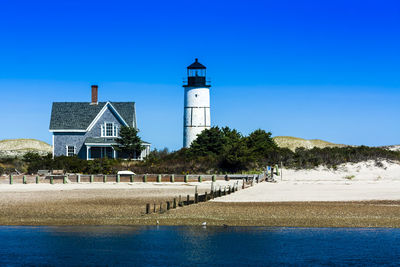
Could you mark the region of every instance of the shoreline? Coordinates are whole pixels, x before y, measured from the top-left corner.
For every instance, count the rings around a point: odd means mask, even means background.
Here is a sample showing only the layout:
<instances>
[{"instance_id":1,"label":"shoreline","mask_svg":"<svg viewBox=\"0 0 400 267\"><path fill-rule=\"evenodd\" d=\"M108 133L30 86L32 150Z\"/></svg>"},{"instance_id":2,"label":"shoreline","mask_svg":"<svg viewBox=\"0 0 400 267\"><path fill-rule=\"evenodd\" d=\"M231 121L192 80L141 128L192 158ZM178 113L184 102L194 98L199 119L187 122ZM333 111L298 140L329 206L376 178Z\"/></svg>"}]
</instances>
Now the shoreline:
<instances>
[{"instance_id":1,"label":"shoreline","mask_svg":"<svg viewBox=\"0 0 400 267\"><path fill-rule=\"evenodd\" d=\"M166 199L170 200L177 195L193 191L193 187L169 188L126 188L101 189L58 190L40 191L18 191L0 192L0 225L15 226L27 226L94 225L118 225L122 226L135 225L156 225L156 220L162 225L201 226L204 221L209 226L249 226L294 227L379 227L400 228L400 200L340 201L257 202L234 202L214 201L204 202L170 210L163 213L158 212L160 203L166 208ZM240 193L251 193L251 189L257 189L260 185L229 195L221 197L221 199L232 197ZM145 214L145 203L151 203L151 211L156 205L157 213ZM199 193L206 189L199 189Z\"/></svg>"},{"instance_id":2,"label":"shoreline","mask_svg":"<svg viewBox=\"0 0 400 267\"><path fill-rule=\"evenodd\" d=\"M295 203L285 202L291 206L287 207L282 206L283 203L270 203L265 207L246 205L256 203L243 203L239 206L216 206L212 203L204 203L185 208L193 211L181 213L182 208L159 214L141 215L133 217L126 214L121 216L106 218L102 218L94 216L90 216L90 218L72 218L69 216L61 217L57 214L37 220L35 216L22 218L9 214L7 219L0 217L0 225L3 226L157 226L156 221L159 221L159 226L197 226L201 227L203 222L207 222L207 226L252 227L283 227L306 228L400 228L400 219L398 215L400 211L400 201L395 204L388 204L376 202L339 202L307 203L297 202ZM230 210L226 213L215 216L208 214L204 214L203 211L213 214L212 210L220 210L226 208ZM254 211L257 210L257 216L249 215L249 211ZM382 207L386 207L383 214L376 214L379 209L382 213ZM333 209L333 212L322 211L327 208ZM295 210L294 214L287 215ZM265 217L259 216L268 213ZM336 212L339 208L342 212ZM275 211L279 208L279 212Z\"/></svg>"}]
</instances>

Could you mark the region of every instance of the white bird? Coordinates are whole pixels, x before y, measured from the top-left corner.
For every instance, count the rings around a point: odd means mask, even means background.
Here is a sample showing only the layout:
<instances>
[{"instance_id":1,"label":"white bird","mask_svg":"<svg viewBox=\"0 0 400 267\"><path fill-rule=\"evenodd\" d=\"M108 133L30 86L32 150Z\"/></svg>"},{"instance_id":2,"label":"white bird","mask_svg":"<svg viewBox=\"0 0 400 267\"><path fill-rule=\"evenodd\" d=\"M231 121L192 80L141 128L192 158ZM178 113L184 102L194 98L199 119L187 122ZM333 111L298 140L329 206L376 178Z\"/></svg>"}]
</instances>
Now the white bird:
<instances>
[{"instance_id":1,"label":"white bird","mask_svg":"<svg viewBox=\"0 0 400 267\"><path fill-rule=\"evenodd\" d=\"M208 224L205 222L203 222L202 225L204 227Z\"/></svg>"},{"instance_id":2,"label":"white bird","mask_svg":"<svg viewBox=\"0 0 400 267\"><path fill-rule=\"evenodd\" d=\"M159 221L157 219L156 224L159 225Z\"/></svg>"}]
</instances>

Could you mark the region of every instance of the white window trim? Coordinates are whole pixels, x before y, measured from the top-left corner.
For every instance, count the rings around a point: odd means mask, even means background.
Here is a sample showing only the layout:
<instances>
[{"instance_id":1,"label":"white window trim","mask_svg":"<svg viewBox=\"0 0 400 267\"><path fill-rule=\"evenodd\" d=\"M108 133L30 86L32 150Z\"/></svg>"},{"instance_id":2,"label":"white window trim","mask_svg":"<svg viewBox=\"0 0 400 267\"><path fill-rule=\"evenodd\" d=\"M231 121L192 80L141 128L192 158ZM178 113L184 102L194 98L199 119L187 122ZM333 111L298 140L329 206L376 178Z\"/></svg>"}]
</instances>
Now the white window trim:
<instances>
[{"instance_id":1,"label":"white window trim","mask_svg":"<svg viewBox=\"0 0 400 267\"><path fill-rule=\"evenodd\" d=\"M108 122L106 121L102 124L101 125L101 137L119 137L119 127L116 123L112 122ZM112 135L107 135L106 129L106 125L108 124L112 124Z\"/></svg>"},{"instance_id":2,"label":"white window trim","mask_svg":"<svg viewBox=\"0 0 400 267\"><path fill-rule=\"evenodd\" d=\"M69 157L68 151L68 147L73 147L74 149L73 155L76 155L76 146L70 145L66 145L66 156Z\"/></svg>"},{"instance_id":3,"label":"white window trim","mask_svg":"<svg viewBox=\"0 0 400 267\"><path fill-rule=\"evenodd\" d=\"M117 117L121 120L124 125L125 126L129 126L128 122L127 124L126 122L114 107L110 102L107 102L100 112L99 112L95 118L91 123L86 130L87 132L91 130L104 113L107 110L108 106L116 113ZM135 122L135 128L136 126L136 120ZM134 114L136 117L135 113Z\"/></svg>"}]
</instances>

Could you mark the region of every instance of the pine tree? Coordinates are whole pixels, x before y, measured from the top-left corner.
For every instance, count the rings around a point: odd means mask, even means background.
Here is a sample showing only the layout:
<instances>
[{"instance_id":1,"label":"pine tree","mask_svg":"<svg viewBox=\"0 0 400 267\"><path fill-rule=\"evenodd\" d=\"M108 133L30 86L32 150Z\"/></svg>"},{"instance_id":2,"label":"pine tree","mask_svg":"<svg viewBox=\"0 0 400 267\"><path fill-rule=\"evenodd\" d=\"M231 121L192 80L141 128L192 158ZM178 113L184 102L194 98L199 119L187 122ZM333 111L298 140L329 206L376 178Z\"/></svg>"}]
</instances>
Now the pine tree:
<instances>
[{"instance_id":1,"label":"pine tree","mask_svg":"<svg viewBox=\"0 0 400 267\"><path fill-rule=\"evenodd\" d=\"M139 132L136 128L123 126L120 130L119 134L120 138L115 139L117 145L113 146L116 151L124 153L128 155L130 161L136 155L140 155L141 151L145 148L143 147L141 138L138 136L138 132Z\"/></svg>"}]
</instances>

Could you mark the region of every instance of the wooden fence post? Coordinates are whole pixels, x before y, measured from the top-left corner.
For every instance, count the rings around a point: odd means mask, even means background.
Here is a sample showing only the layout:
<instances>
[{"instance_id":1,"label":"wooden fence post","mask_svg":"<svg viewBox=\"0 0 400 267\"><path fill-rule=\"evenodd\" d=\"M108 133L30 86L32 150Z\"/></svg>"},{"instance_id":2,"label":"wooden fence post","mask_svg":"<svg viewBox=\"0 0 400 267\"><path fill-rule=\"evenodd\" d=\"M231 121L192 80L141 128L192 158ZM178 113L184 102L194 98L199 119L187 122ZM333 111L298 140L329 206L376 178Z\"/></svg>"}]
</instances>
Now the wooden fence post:
<instances>
[{"instance_id":1,"label":"wooden fence post","mask_svg":"<svg viewBox=\"0 0 400 267\"><path fill-rule=\"evenodd\" d=\"M218 197L221 197L222 196L222 192L221 187L220 185L218 192Z\"/></svg>"},{"instance_id":2,"label":"wooden fence post","mask_svg":"<svg viewBox=\"0 0 400 267\"><path fill-rule=\"evenodd\" d=\"M133 183L134 181L134 176L132 174L130 177L130 182Z\"/></svg>"},{"instance_id":3,"label":"wooden fence post","mask_svg":"<svg viewBox=\"0 0 400 267\"><path fill-rule=\"evenodd\" d=\"M205 195L204 202L206 202L207 201L208 195L206 191L205 193L204 197Z\"/></svg>"},{"instance_id":4,"label":"wooden fence post","mask_svg":"<svg viewBox=\"0 0 400 267\"><path fill-rule=\"evenodd\" d=\"M23 179L23 184L24 184L28 183L26 181L26 176L24 174Z\"/></svg>"},{"instance_id":5,"label":"wooden fence post","mask_svg":"<svg viewBox=\"0 0 400 267\"><path fill-rule=\"evenodd\" d=\"M158 175L157 178L157 183L161 183L162 176L160 175Z\"/></svg>"},{"instance_id":6,"label":"wooden fence post","mask_svg":"<svg viewBox=\"0 0 400 267\"><path fill-rule=\"evenodd\" d=\"M198 203L199 198L198 197L198 193L195 193L195 196L194 203Z\"/></svg>"},{"instance_id":7,"label":"wooden fence post","mask_svg":"<svg viewBox=\"0 0 400 267\"><path fill-rule=\"evenodd\" d=\"M188 183L188 175L185 175L184 178L184 182L187 183Z\"/></svg>"},{"instance_id":8,"label":"wooden fence post","mask_svg":"<svg viewBox=\"0 0 400 267\"><path fill-rule=\"evenodd\" d=\"M167 210L170 210L170 201L165 202L167 203Z\"/></svg>"},{"instance_id":9,"label":"wooden fence post","mask_svg":"<svg viewBox=\"0 0 400 267\"><path fill-rule=\"evenodd\" d=\"M190 203L190 195L187 195L187 198L186 205L189 205Z\"/></svg>"},{"instance_id":10,"label":"wooden fence post","mask_svg":"<svg viewBox=\"0 0 400 267\"><path fill-rule=\"evenodd\" d=\"M156 213L156 203L154 203L154 208L153 212Z\"/></svg>"},{"instance_id":11,"label":"wooden fence post","mask_svg":"<svg viewBox=\"0 0 400 267\"><path fill-rule=\"evenodd\" d=\"M39 184L39 176L36 176L36 184Z\"/></svg>"},{"instance_id":12,"label":"wooden fence post","mask_svg":"<svg viewBox=\"0 0 400 267\"><path fill-rule=\"evenodd\" d=\"M14 175L10 174L10 184L13 184L13 176Z\"/></svg>"},{"instance_id":13,"label":"wooden fence post","mask_svg":"<svg viewBox=\"0 0 400 267\"><path fill-rule=\"evenodd\" d=\"M160 214L162 211L162 203L160 203Z\"/></svg>"},{"instance_id":14,"label":"wooden fence post","mask_svg":"<svg viewBox=\"0 0 400 267\"><path fill-rule=\"evenodd\" d=\"M146 214L149 214L150 212L150 205L148 202L146 205Z\"/></svg>"},{"instance_id":15,"label":"wooden fence post","mask_svg":"<svg viewBox=\"0 0 400 267\"><path fill-rule=\"evenodd\" d=\"M173 208L175 209L177 206L177 200L175 197L173 200Z\"/></svg>"},{"instance_id":16,"label":"wooden fence post","mask_svg":"<svg viewBox=\"0 0 400 267\"><path fill-rule=\"evenodd\" d=\"M146 183L147 183L147 175L146 173L143 177L143 182Z\"/></svg>"},{"instance_id":17,"label":"wooden fence post","mask_svg":"<svg viewBox=\"0 0 400 267\"><path fill-rule=\"evenodd\" d=\"M173 183L175 182L175 178L173 173L170 178L170 182Z\"/></svg>"},{"instance_id":18,"label":"wooden fence post","mask_svg":"<svg viewBox=\"0 0 400 267\"><path fill-rule=\"evenodd\" d=\"M90 175L90 183L93 183L94 179L94 175Z\"/></svg>"}]
</instances>

